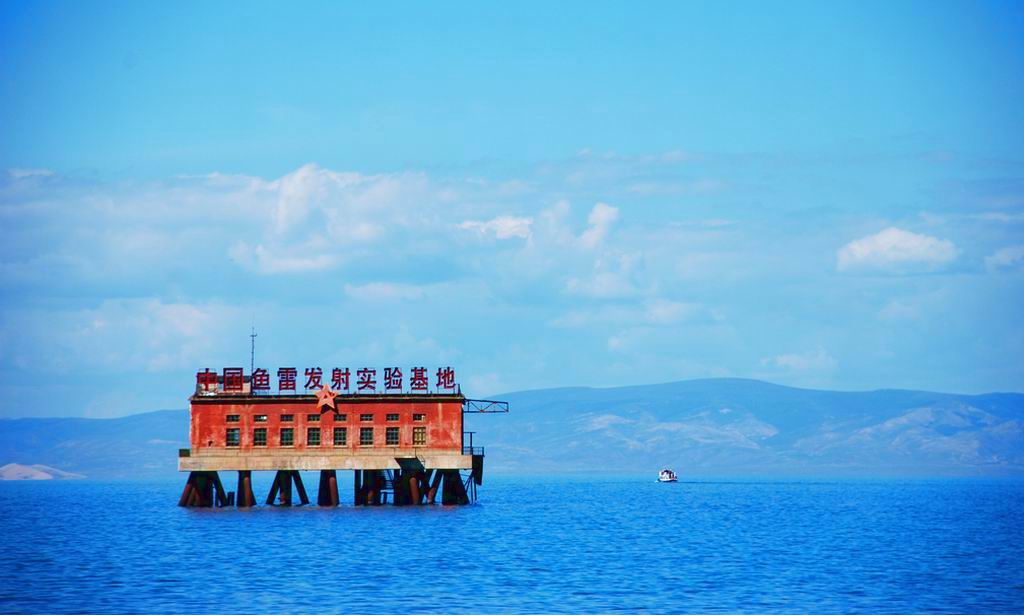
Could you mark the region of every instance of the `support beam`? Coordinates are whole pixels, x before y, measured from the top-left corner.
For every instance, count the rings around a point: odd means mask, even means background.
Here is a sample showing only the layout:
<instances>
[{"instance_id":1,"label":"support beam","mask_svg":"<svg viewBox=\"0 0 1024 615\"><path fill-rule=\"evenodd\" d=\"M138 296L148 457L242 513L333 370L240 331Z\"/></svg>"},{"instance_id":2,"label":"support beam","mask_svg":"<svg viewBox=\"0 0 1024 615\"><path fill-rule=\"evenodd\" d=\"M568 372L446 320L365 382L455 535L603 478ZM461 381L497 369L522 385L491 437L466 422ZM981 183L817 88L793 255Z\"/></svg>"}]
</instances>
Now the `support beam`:
<instances>
[{"instance_id":1,"label":"support beam","mask_svg":"<svg viewBox=\"0 0 1024 615\"><path fill-rule=\"evenodd\" d=\"M291 507L292 503L292 479L290 471L281 471L278 473L280 484L280 489L279 502L281 506Z\"/></svg>"},{"instance_id":2,"label":"support beam","mask_svg":"<svg viewBox=\"0 0 1024 615\"><path fill-rule=\"evenodd\" d=\"M340 500L338 488L337 475L335 470L331 470L329 480L329 494L331 501L331 506L337 506L340 504Z\"/></svg>"},{"instance_id":3,"label":"support beam","mask_svg":"<svg viewBox=\"0 0 1024 615\"><path fill-rule=\"evenodd\" d=\"M337 506L339 502L336 473L336 470L321 470L320 474L318 494L318 506L330 507Z\"/></svg>"},{"instance_id":4,"label":"support beam","mask_svg":"<svg viewBox=\"0 0 1024 615\"><path fill-rule=\"evenodd\" d=\"M442 490L442 505L463 505L469 503L469 499L462 481L461 476L458 470L443 470L444 478Z\"/></svg>"},{"instance_id":5,"label":"support beam","mask_svg":"<svg viewBox=\"0 0 1024 615\"><path fill-rule=\"evenodd\" d=\"M420 504L427 503L431 487L431 481L434 471L429 469L425 469L419 473L420 491Z\"/></svg>"},{"instance_id":6,"label":"support beam","mask_svg":"<svg viewBox=\"0 0 1024 615\"><path fill-rule=\"evenodd\" d=\"M452 477L454 480L453 489L457 505L465 505L470 503L470 499L468 496L465 485L460 472L457 470L452 470Z\"/></svg>"},{"instance_id":7,"label":"support beam","mask_svg":"<svg viewBox=\"0 0 1024 615\"><path fill-rule=\"evenodd\" d=\"M403 506L409 504L408 487L408 480L412 473L404 473L400 470L395 470L393 476L392 482L394 495L394 504L397 506Z\"/></svg>"},{"instance_id":8,"label":"support beam","mask_svg":"<svg viewBox=\"0 0 1024 615\"><path fill-rule=\"evenodd\" d=\"M213 503L213 492L214 486L208 472L200 472L197 476L197 485L199 493L199 501L198 506L203 507L211 507Z\"/></svg>"},{"instance_id":9,"label":"support beam","mask_svg":"<svg viewBox=\"0 0 1024 615\"><path fill-rule=\"evenodd\" d=\"M181 496L179 499L178 506L183 507L189 506L194 488L194 482L195 472L190 472Z\"/></svg>"},{"instance_id":10,"label":"support beam","mask_svg":"<svg viewBox=\"0 0 1024 615\"><path fill-rule=\"evenodd\" d=\"M450 475L450 470L445 470L441 472L443 478L441 486L441 501L442 505L450 505L454 504L454 496L452 490L452 481Z\"/></svg>"},{"instance_id":11,"label":"support beam","mask_svg":"<svg viewBox=\"0 0 1024 615\"><path fill-rule=\"evenodd\" d=\"M483 479L483 469L484 455L473 455L472 460L472 476L476 485L482 485Z\"/></svg>"},{"instance_id":12,"label":"support beam","mask_svg":"<svg viewBox=\"0 0 1024 615\"><path fill-rule=\"evenodd\" d=\"M281 480L282 472L278 471L276 474L266 501L266 505L274 505L281 487Z\"/></svg>"},{"instance_id":13,"label":"support beam","mask_svg":"<svg viewBox=\"0 0 1024 615\"><path fill-rule=\"evenodd\" d=\"M216 496L216 507L223 507L227 506L227 501L226 492L220 479L218 472L214 471L208 474Z\"/></svg>"},{"instance_id":14,"label":"support beam","mask_svg":"<svg viewBox=\"0 0 1024 615\"><path fill-rule=\"evenodd\" d=\"M383 472L379 470L365 470L363 479L365 488L365 499L367 505L377 506L381 505L382 497L381 493L384 483Z\"/></svg>"},{"instance_id":15,"label":"support beam","mask_svg":"<svg viewBox=\"0 0 1024 615\"><path fill-rule=\"evenodd\" d=\"M300 501L300 505L309 505L309 500L300 475L299 471L293 470L291 472L291 476L299 495Z\"/></svg>"},{"instance_id":16,"label":"support beam","mask_svg":"<svg viewBox=\"0 0 1024 615\"><path fill-rule=\"evenodd\" d=\"M366 501L365 498L365 493L363 489L362 478L362 470L354 470L353 494L354 506L360 506L365 505Z\"/></svg>"},{"instance_id":17,"label":"support beam","mask_svg":"<svg viewBox=\"0 0 1024 615\"><path fill-rule=\"evenodd\" d=\"M436 470L434 474L433 481L428 492L428 503L433 505L436 501L436 497L441 483L444 475L444 470Z\"/></svg>"},{"instance_id":18,"label":"support beam","mask_svg":"<svg viewBox=\"0 0 1024 615\"><path fill-rule=\"evenodd\" d=\"M412 472L409 478L408 483L409 504L418 505L422 503L422 493L420 488L421 476L422 472Z\"/></svg>"},{"instance_id":19,"label":"support beam","mask_svg":"<svg viewBox=\"0 0 1024 615\"><path fill-rule=\"evenodd\" d=\"M277 505L286 507L292 505L292 471L286 470L278 470L267 499L267 505Z\"/></svg>"},{"instance_id":20,"label":"support beam","mask_svg":"<svg viewBox=\"0 0 1024 615\"><path fill-rule=\"evenodd\" d=\"M237 506L240 508L247 508L256 505L256 500L252 490L251 471L247 470L241 470L238 472L237 499Z\"/></svg>"}]
</instances>

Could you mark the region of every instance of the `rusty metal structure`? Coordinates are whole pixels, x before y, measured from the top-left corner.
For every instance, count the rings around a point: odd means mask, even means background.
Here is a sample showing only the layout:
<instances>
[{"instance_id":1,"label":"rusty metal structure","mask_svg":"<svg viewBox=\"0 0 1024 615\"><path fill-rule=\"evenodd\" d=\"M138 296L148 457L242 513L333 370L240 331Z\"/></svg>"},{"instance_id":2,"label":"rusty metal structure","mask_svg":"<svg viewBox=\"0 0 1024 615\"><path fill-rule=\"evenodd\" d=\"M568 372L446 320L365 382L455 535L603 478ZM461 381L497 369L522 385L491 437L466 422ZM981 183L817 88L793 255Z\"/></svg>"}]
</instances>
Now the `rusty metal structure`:
<instances>
[{"instance_id":1,"label":"rusty metal structure","mask_svg":"<svg viewBox=\"0 0 1024 615\"><path fill-rule=\"evenodd\" d=\"M178 470L189 474L178 505L188 507L253 507L260 503L253 490L252 472L276 472L264 504L280 506L306 505L311 502L299 471L319 471L317 506L339 506L338 471L353 471L353 501L356 506L444 504L461 505L474 502L483 478L484 447L473 444L473 433L463 430L466 413L508 413L507 402L466 399L459 389L451 392L390 394L337 394L325 386L315 394L254 394L249 388L248 376L241 391L225 388L221 379L216 385L198 384L190 400L190 448L179 450ZM220 472L238 472L235 491L226 491Z\"/></svg>"}]
</instances>

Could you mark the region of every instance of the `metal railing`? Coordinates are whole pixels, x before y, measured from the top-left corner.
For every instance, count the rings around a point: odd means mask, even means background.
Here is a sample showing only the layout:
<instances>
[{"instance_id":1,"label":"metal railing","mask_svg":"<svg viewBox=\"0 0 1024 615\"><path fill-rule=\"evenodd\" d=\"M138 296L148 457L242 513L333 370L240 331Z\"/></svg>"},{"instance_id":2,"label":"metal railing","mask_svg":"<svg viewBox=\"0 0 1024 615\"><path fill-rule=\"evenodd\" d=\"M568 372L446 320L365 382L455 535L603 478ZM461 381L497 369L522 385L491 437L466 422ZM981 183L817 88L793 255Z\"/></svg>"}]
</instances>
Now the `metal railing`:
<instances>
[{"instance_id":1,"label":"metal railing","mask_svg":"<svg viewBox=\"0 0 1024 615\"><path fill-rule=\"evenodd\" d=\"M473 445L473 440L475 432L471 431L463 431L463 440L462 455L484 455L484 447L477 447ZM468 446L466 443L468 435Z\"/></svg>"},{"instance_id":2,"label":"metal railing","mask_svg":"<svg viewBox=\"0 0 1024 615\"><path fill-rule=\"evenodd\" d=\"M463 413L509 413L509 402L489 400L464 399L463 404Z\"/></svg>"}]
</instances>

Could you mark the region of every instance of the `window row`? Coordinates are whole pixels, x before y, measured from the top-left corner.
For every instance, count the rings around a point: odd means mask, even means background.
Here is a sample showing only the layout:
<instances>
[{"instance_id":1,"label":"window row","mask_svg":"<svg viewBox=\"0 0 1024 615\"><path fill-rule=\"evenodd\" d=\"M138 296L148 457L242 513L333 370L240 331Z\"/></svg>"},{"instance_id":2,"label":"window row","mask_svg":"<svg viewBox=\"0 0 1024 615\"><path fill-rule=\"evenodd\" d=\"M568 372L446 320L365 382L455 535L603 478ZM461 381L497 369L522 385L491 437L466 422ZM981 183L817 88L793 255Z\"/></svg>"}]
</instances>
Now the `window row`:
<instances>
[{"instance_id":1,"label":"window row","mask_svg":"<svg viewBox=\"0 0 1024 615\"><path fill-rule=\"evenodd\" d=\"M240 415L236 414L230 414L226 416L226 423L236 423L240 422ZM360 421L367 422L371 422L375 419L373 413L359 414ZM319 422L321 414L306 414L306 422ZM264 414L253 415L253 422L267 422L269 416ZM294 422L294 414L281 414L280 417L281 422ZM391 422L395 422L399 421L399 414L395 413L388 413L386 416L386 421ZM414 413L413 420L417 422L422 422L426 420L426 415L422 413ZM334 413L333 417L335 421L347 421L348 418L346 414Z\"/></svg>"},{"instance_id":2,"label":"window row","mask_svg":"<svg viewBox=\"0 0 1024 615\"><path fill-rule=\"evenodd\" d=\"M309 427L306 431L306 446L318 446L322 445L321 428L317 427ZM374 446L374 427L362 427L359 433L359 445L369 447ZM337 446L347 446L348 429L344 427L334 427L333 432L332 445ZM386 427L385 432L385 446L398 446L400 442L399 427ZM295 428L280 428L280 446L295 446ZM413 446L425 446L427 442L427 436L426 427L413 427ZM226 446L231 447L238 447L240 443L240 428L227 428L226 433ZM253 445L258 447L267 446L267 428L255 428L253 432Z\"/></svg>"}]
</instances>

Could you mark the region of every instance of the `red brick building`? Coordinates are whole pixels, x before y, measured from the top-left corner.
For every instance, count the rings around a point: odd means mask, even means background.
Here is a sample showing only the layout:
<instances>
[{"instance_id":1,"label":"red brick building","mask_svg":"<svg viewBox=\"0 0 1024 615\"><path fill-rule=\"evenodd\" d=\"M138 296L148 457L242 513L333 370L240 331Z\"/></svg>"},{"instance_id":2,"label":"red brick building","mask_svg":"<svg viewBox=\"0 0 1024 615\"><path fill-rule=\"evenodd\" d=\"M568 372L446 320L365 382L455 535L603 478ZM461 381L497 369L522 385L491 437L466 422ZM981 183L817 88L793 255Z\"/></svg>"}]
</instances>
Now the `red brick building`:
<instances>
[{"instance_id":1,"label":"red brick building","mask_svg":"<svg viewBox=\"0 0 1024 615\"><path fill-rule=\"evenodd\" d=\"M225 391L222 377L211 386L210 372L200 373L195 393L190 399L190 447L179 454L179 470L191 473L179 503L184 506L228 505L235 499L240 507L256 504L251 482L251 471L276 471L276 475L266 504L292 505L293 486L300 504L309 502L299 471L320 471L318 505L338 505L337 470L354 470L353 500L356 505L373 505L392 501L395 505L433 503L439 494L443 504L466 504L475 497L476 486L482 483L484 448L472 446L471 434L464 431L464 415L479 412L508 412L508 405L503 402L468 400L458 391L376 394L338 394L324 386L314 394L252 394L247 375L240 390ZM238 471L237 492L226 492L218 476L221 471Z\"/></svg>"}]
</instances>

